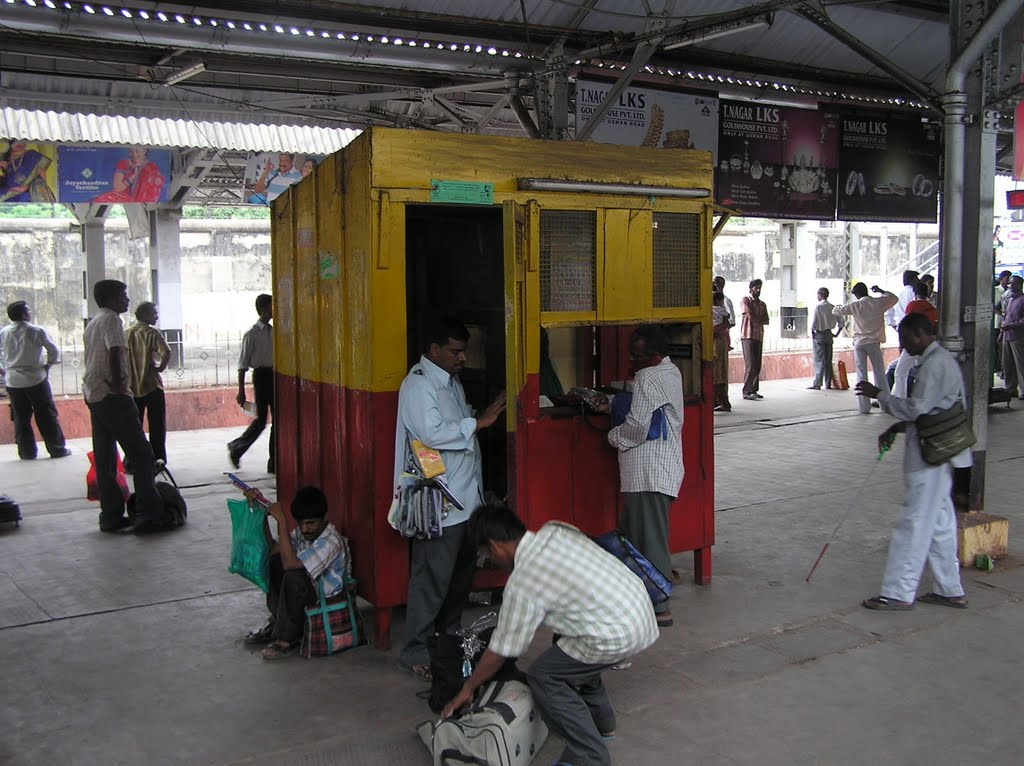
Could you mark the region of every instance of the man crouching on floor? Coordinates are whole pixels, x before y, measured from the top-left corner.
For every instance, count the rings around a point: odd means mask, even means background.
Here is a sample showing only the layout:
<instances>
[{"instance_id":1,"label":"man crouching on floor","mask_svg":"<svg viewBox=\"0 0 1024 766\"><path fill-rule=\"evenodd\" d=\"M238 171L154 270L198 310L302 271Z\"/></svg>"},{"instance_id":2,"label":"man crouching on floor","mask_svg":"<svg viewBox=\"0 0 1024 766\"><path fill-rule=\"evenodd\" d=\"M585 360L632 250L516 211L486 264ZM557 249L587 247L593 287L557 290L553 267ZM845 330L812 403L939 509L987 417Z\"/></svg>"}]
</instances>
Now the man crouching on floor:
<instances>
[{"instance_id":1,"label":"man crouching on floor","mask_svg":"<svg viewBox=\"0 0 1024 766\"><path fill-rule=\"evenodd\" d=\"M653 644L659 635L652 603L641 580L619 561L570 524L548 522L536 533L528 532L518 516L500 504L488 504L474 511L469 530L479 548L485 551L496 566L511 572L506 584L498 624L478 665L457 696L442 710L445 719L472 700L476 689L487 682L501 667L507 658L519 658L528 648L539 626L544 625L556 633L556 643L537 658L527 671L528 685L550 729L567 743L558 764L577 766L605 766L612 762L605 741L615 733L615 715L602 681L601 673Z\"/></svg>"},{"instance_id":2,"label":"man crouching on floor","mask_svg":"<svg viewBox=\"0 0 1024 766\"><path fill-rule=\"evenodd\" d=\"M270 581L267 597L269 620L265 627L248 635L245 640L247 645L268 644L260 653L264 660L280 659L296 652L300 646L306 619L305 608L317 602L318 596L315 580L322 577L325 599L344 591L347 565L339 532L326 519L328 510L327 499L321 490L310 485L297 490L289 510L298 527L289 534L285 512L279 501L269 505L263 531L270 549ZM276 521L278 534L275 541L269 526L270 516ZM259 494L258 490L252 489L244 493L251 503Z\"/></svg>"}]
</instances>

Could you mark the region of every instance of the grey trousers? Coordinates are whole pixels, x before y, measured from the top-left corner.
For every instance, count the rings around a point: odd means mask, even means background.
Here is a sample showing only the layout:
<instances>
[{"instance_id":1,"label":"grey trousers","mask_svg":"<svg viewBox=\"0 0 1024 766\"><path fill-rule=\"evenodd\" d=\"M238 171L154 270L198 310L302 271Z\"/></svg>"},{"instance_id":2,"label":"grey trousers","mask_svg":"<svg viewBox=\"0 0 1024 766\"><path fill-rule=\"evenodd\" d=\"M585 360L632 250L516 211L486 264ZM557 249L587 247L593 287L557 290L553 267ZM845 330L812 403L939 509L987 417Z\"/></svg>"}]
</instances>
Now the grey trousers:
<instances>
[{"instance_id":1,"label":"grey trousers","mask_svg":"<svg viewBox=\"0 0 1024 766\"><path fill-rule=\"evenodd\" d=\"M622 494L622 509L619 516L618 529L670 582L672 568L668 542L669 524L669 507L673 499L669 496L658 492L631 492ZM654 606L655 613L669 612L669 600Z\"/></svg>"},{"instance_id":2,"label":"grey trousers","mask_svg":"<svg viewBox=\"0 0 1024 766\"><path fill-rule=\"evenodd\" d=\"M813 334L813 356L814 376L812 386L823 386L827 389L831 387L832 381L833 336L831 331L818 331Z\"/></svg>"},{"instance_id":3,"label":"grey trousers","mask_svg":"<svg viewBox=\"0 0 1024 766\"><path fill-rule=\"evenodd\" d=\"M602 672L610 668L612 664L587 664L570 657L556 645L548 649L535 660L526 672L527 680L535 701L551 731L567 743L558 762L580 766L609 766L612 761L600 732L614 732L616 725L616 718L601 677Z\"/></svg>"},{"instance_id":4,"label":"grey trousers","mask_svg":"<svg viewBox=\"0 0 1024 766\"><path fill-rule=\"evenodd\" d=\"M1004 376L1004 384L1006 389L1013 396L1020 394L1024 397L1024 387L1018 392L1018 387L1021 383L1021 378L1024 373L1024 339L1009 341L1002 341L1002 361Z\"/></svg>"},{"instance_id":5,"label":"grey trousers","mask_svg":"<svg viewBox=\"0 0 1024 766\"><path fill-rule=\"evenodd\" d=\"M430 663L430 658L426 642L445 603L467 526L466 522L444 528L442 537L431 540L413 540L411 547L410 573L406 614L406 643L400 655L400 662L410 666ZM459 610L450 617L457 621L460 617Z\"/></svg>"},{"instance_id":6,"label":"grey trousers","mask_svg":"<svg viewBox=\"0 0 1024 766\"><path fill-rule=\"evenodd\" d=\"M762 366L763 348L763 340L741 339L741 344L745 365L745 371L742 390L743 395L749 395L757 392L759 388L759 378Z\"/></svg>"}]
</instances>

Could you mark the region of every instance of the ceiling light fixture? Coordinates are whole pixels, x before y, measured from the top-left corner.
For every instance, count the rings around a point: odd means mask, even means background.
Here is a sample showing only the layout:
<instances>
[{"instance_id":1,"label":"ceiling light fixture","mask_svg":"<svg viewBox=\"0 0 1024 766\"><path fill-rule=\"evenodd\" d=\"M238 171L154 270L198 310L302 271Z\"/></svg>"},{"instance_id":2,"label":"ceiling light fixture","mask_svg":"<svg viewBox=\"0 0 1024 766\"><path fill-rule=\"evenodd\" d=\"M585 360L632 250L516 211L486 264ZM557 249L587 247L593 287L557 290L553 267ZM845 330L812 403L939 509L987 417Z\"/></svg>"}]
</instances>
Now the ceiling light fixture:
<instances>
[{"instance_id":1,"label":"ceiling light fixture","mask_svg":"<svg viewBox=\"0 0 1024 766\"><path fill-rule=\"evenodd\" d=\"M199 62L190 66L181 69L171 74L164 79L161 85L165 87L175 85L202 73L206 71L205 63Z\"/></svg>"}]
</instances>

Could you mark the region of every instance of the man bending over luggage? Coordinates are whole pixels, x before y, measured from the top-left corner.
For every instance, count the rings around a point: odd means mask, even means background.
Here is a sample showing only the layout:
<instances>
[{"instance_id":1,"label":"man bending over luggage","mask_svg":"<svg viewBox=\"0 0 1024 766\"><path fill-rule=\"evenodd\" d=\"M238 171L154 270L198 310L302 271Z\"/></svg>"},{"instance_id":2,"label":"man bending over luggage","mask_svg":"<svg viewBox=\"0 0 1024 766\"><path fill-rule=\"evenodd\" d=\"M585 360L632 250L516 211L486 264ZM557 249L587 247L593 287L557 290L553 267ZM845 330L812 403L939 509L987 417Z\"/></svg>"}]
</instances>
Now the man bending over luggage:
<instances>
[{"instance_id":1,"label":"man bending over luggage","mask_svg":"<svg viewBox=\"0 0 1024 766\"><path fill-rule=\"evenodd\" d=\"M442 711L445 719L472 700L476 689L487 682L508 658L517 658L526 652L539 626L544 625L556 633L556 643L533 662L527 672L529 687L550 729L567 743L559 764L577 766L605 766L611 762L604 740L615 732L615 715L600 677L602 672L651 646L659 635L652 603L641 580L616 559L574 527L560 522L548 522L536 533L528 532L516 514L497 503L478 508L471 520L471 534L496 566L511 572L505 588L498 624L480 662L457 696Z\"/></svg>"},{"instance_id":2,"label":"man bending over luggage","mask_svg":"<svg viewBox=\"0 0 1024 766\"><path fill-rule=\"evenodd\" d=\"M263 533L270 548L270 584L267 594L269 621L265 627L248 635L245 644L264 644L272 640L260 653L265 660L274 660L290 655L299 649L305 624L305 609L318 601L316 579L322 577L325 599L343 592L346 586L349 563L343 553L345 547L337 530L327 520L327 499L321 490L311 485L298 490L291 504L290 511L298 526L289 535L286 514L278 501L269 506ZM271 534L268 517L273 517L277 524L277 541ZM259 490L251 489L244 493L251 503L258 495Z\"/></svg>"}]
</instances>

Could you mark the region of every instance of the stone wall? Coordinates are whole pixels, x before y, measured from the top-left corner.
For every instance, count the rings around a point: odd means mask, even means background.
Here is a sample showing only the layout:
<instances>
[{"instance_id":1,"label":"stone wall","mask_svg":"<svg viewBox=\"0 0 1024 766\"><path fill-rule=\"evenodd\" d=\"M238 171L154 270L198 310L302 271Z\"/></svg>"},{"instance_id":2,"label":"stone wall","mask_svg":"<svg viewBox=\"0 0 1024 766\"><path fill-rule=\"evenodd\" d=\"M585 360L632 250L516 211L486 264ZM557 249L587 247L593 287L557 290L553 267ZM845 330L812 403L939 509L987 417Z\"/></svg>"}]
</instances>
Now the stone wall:
<instances>
[{"instance_id":1,"label":"stone wall","mask_svg":"<svg viewBox=\"0 0 1024 766\"><path fill-rule=\"evenodd\" d=\"M181 242L185 342L208 341L218 333L237 333L255 322L255 295L270 290L270 242L269 221L182 219ZM32 304L36 322L47 329L62 346L81 342L84 314L84 254L80 231L71 219L0 219L0 307L19 299ZM133 305L152 299L150 259L147 239L131 239L126 219L108 219L105 229L106 276L126 282Z\"/></svg>"}]
</instances>

